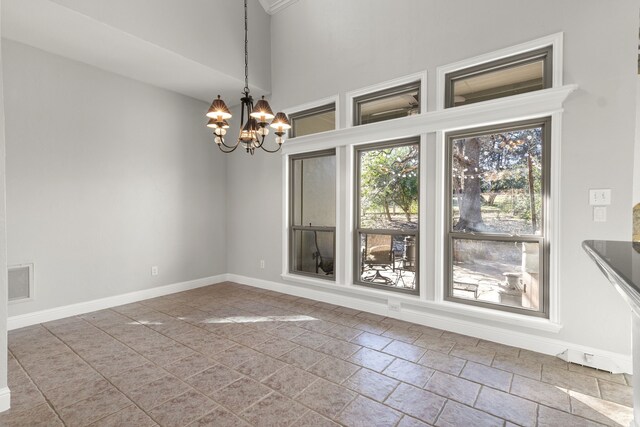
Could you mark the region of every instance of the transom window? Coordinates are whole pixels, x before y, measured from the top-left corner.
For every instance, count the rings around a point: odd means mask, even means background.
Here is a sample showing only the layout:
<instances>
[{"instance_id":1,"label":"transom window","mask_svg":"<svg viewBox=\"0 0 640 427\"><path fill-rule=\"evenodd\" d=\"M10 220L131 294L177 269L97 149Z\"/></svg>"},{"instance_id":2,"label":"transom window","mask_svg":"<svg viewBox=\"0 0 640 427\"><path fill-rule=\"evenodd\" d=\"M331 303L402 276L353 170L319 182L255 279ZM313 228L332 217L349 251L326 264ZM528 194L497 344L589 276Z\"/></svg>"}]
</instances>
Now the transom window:
<instances>
[{"instance_id":1,"label":"transom window","mask_svg":"<svg viewBox=\"0 0 640 427\"><path fill-rule=\"evenodd\" d=\"M328 131L336 129L336 120L335 116L336 106L333 102L328 104L310 109L289 114L289 120L291 125L290 134L290 138L298 137Z\"/></svg>"},{"instance_id":2,"label":"transom window","mask_svg":"<svg viewBox=\"0 0 640 427\"><path fill-rule=\"evenodd\" d=\"M373 123L386 120L409 116L420 113L420 81L360 96L354 99L354 125L359 125Z\"/></svg>"},{"instance_id":3,"label":"transom window","mask_svg":"<svg viewBox=\"0 0 640 427\"><path fill-rule=\"evenodd\" d=\"M445 77L445 104L447 108L515 95L548 88L552 86L552 46L516 55L448 73Z\"/></svg>"},{"instance_id":4,"label":"transom window","mask_svg":"<svg viewBox=\"0 0 640 427\"><path fill-rule=\"evenodd\" d=\"M293 273L307 275L334 280L335 235L336 215L336 171L335 150L312 153L297 156L292 156L290 160L290 191L291 195L290 208L290 268Z\"/></svg>"},{"instance_id":5,"label":"transom window","mask_svg":"<svg viewBox=\"0 0 640 427\"><path fill-rule=\"evenodd\" d=\"M356 262L355 280L357 284L413 293L417 292L419 226L419 158L420 154L419 140L413 139L381 144L359 147L356 152L357 188L356 231L355 236Z\"/></svg>"},{"instance_id":6,"label":"transom window","mask_svg":"<svg viewBox=\"0 0 640 427\"><path fill-rule=\"evenodd\" d=\"M446 285L446 299L540 316L548 316L548 239L546 209L549 192L549 139L550 119L447 134L448 182L448 223L447 227L448 279Z\"/></svg>"}]
</instances>

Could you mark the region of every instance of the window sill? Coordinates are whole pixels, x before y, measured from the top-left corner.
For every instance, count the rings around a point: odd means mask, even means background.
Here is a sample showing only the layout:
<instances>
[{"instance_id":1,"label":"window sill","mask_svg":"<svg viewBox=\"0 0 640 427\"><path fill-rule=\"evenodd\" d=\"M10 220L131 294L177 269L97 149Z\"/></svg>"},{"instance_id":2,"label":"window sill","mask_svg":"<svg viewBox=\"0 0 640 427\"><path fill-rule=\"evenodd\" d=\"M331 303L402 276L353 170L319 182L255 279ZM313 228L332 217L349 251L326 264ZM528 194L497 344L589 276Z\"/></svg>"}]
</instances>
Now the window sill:
<instances>
[{"instance_id":1,"label":"window sill","mask_svg":"<svg viewBox=\"0 0 640 427\"><path fill-rule=\"evenodd\" d=\"M350 284L343 284L336 282L329 283L321 279L310 278L287 273L281 275L282 279L291 284L312 286L314 291L330 292L364 301L370 308L372 301L381 307L376 310L376 314L403 318L403 313L409 315L418 315L458 320L462 317L469 321L479 321L489 323L499 327L515 327L536 330L553 333L558 333L564 328L562 324L551 320L533 317L520 314L464 305L446 301L438 301L426 300L419 296L408 295L390 291L378 290ZM387 309L388 299L400 302L402 306L402 312L392 312ZM346 306L358 305L358 301L342 301Z\"/></svg>"}]
</instances>

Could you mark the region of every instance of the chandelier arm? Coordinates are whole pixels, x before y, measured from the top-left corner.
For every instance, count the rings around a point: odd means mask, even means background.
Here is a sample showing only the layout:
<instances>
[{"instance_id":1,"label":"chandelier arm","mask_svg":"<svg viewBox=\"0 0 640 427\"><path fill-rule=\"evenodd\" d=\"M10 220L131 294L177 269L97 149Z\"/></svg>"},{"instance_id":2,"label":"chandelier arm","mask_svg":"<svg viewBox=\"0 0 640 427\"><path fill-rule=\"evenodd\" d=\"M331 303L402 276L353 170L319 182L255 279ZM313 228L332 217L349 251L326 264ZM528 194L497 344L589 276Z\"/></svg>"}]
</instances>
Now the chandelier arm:
<instances>
[{"instance_id":1,"label":"chandelier arm","mask_svg":"<svg viewBox=\"0 0 640 427\"><path fill-rule=\"evenodd\" d=\"M237 141L235 145L228 145L224 142L224 138L221 138L221 144L219 145L222 145L227 148L236 150L235 149L239 145L239 141Z\"/></svg>"},{"instance_id":2,"label":"chandelier arm","mask_svg":"<svg viewBox=\"0 0 640 427\"><path fill-rule=\"evenodd\" d=\"M225 144L217 144L219 149L224 153L231 153L237 149L239 144L236 144L236 145L232 147L228 146ZM231 148L228 150L221 147L224 145L226 147Z\"/></svg>"},{"instance_id":3,"label":"chandelier arm","mask_svg":"<svg viewBox=\"0 0 640 427\"><path fill-rule=\"evenodd\" d=\"M262 150L268 153L275 153L279 151L283 145L279 144L277 149L273 150L270 150L264 147L265 146L261 144L260 147Z\"/></svg>"}]
</instances>

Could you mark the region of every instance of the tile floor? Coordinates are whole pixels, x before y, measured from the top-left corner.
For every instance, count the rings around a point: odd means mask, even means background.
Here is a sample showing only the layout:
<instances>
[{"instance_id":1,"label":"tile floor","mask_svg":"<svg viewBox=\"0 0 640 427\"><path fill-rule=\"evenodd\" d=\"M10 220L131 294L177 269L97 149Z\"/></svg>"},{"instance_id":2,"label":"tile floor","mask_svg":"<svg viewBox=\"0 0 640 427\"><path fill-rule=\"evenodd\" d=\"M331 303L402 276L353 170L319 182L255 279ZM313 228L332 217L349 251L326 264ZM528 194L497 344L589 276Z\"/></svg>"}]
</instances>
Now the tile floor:
<instances>
[{"instance_id":1,"label":"tile floor","mask_svg":"<svg viewBox=\"0 0 640 427\"><path fill-rule=\"evenodd\" d=\"M230 283L225 283L12 331L9 337L9 380L13 408L0 415L1 426L219 426L427 426L568 426L627 425L631 418L631 378L568 364L553 357L333 305Z\"/></svg>"}]
</instances>

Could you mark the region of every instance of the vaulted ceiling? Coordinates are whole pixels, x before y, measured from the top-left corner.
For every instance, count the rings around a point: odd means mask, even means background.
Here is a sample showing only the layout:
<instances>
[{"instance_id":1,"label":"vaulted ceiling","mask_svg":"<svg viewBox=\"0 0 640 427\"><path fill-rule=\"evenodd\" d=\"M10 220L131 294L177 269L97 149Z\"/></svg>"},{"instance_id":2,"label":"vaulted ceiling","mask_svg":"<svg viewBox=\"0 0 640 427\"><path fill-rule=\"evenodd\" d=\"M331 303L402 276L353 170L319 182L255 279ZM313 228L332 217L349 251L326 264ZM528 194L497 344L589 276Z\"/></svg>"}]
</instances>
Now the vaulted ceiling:
<instances>
[{"instance_id":1,"label":"vaulted ceiling","mask_svg":"<svg viewBox=\"0 0 640 427\"><path fill-rule=\"evenodd\" d=\"M216 0L28 0L2 0L2 37L28 45L118 74L209 102L217 94L222 95L232 106L244 86L244 69L243 10L241 1ZM270 14L276 13L298 0L249 0L249 73L250 87L254 96L270 93Z\"/></svg>"}]
</instances>

